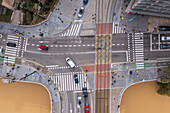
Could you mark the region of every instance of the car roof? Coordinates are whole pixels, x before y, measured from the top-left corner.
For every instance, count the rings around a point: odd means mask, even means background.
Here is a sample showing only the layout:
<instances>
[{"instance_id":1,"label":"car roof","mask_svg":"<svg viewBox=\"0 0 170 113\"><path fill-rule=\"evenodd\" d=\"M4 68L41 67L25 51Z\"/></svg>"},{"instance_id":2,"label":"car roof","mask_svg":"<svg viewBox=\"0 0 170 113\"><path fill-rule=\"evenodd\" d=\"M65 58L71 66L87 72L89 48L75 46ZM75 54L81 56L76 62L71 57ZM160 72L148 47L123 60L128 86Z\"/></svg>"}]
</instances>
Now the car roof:
<instances>
[{"instance_id":1,"label":"car roof","mask_svg":"<svg viewBox=\"0 0 170 113\"><path fill-rule=\"evenodd\" d=\"M83 99L80 97L78 97L78 99Z\"/></svg>"},{"instance_id":2,"label":"car roof","mask_svg":"<svg viewBox=\"0 0 170 113\"><path fill-rule=\"evenodd\" d=\"M80 9L84 9L83 5Z\"/></svg>"}]
</instances>

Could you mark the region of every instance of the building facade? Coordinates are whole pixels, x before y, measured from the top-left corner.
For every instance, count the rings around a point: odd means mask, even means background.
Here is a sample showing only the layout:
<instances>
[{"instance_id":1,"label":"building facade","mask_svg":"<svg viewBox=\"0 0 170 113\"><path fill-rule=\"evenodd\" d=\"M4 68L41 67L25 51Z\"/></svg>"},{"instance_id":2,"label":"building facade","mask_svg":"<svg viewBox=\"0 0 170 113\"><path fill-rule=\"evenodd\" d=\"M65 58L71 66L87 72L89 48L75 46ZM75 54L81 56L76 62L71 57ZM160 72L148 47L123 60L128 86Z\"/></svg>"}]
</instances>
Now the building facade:
<instances>
[{"instance_id":1,"label":"building facade","mask_svg":"<svg viewBox=\"0 0 170 113\"><path fill-rule=\"evenodd\" d=\"M166 17L170 18L170 0L131 0L131 1L128 6L126 10L127 13L134 13L134 12L138 14L149 15L155 16Z\"/></svg>"}]
</instances>

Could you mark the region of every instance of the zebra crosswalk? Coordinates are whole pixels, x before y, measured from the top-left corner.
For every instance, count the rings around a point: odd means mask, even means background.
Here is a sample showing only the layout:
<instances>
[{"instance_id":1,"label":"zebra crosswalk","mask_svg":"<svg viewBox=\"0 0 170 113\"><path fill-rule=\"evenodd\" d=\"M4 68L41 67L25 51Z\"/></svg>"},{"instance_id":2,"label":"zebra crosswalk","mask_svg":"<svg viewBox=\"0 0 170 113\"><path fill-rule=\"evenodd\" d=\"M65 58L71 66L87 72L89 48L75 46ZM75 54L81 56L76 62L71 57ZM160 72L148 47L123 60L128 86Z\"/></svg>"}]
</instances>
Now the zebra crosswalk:
<instances>
[{"instance_id":1,"label":"zebra crosswalk","mask_svg":"<svg viewBox=\"0 0 170 113\"><path fill-rule=\"evenodd\" d=\"M113 22L113 26L112 29L113 27L112 32L114 34L125 33L125 30L121 27L119 22Z\"/></svg>"},{"instance_id":2,"label":"zebra crosswalk","mask_svg":"<svg viewBox=\"0 0 170 113\"><path fill-rule=\"evenodd\" d=\"M137 63L136 64L136 69L143 69L144 67L144 63L143 62L139 62Z\"/></svg>"},{"instance_id":3,"label":"zebra crosswalk","mask_svg":"<svg viewBox=\"0 0 170 113\"><path fill-rule=\"evenodd\" d=\"M75 20L72 24L70 28L58 36L78 36L79 32L81 28L82 22L82 20Z\"/></svg>"},{"instance_id":4,"label":"zebra crosswalk","mask_svg":"<svg viewBox=\"0 0 170 113\"><path fill-rule=\"evenodd\" d=\"M133 50L135 54L136 55L132 58L135 58L137 62L139 61L143 61L144 59L144 48L143 37L143 33L135 33L134 38L135 43L134 41L135 45L135 49L134 47Z\"/></svg>"},{"instance_id":5,"label":"zebra crosswalk","mask_svg":"<svg viewBox=\"0 0 170 113\"><path fill-rule=\"evenodd\" d=\"M4 63L8 63L15 64L15 59L17 58L14 57L4 56Z\"/></svg>"},{"instance_id":6,"label":"zebra crosswalk","mask_svg":"<svg viewBox=\"0 0 170 113\"><path fill-rule=\"evenodd\" d=\"M69 72L67 73L55 73L55 76L49 76L51 80L53 80L56 85L58 85L58 90L61 91L75 91L82 90L83 87L87 87L86 81L86 77L83 72ZM74 74L77 74L78 75L78 79L79 83L77 85L75 82L74 78Z\"/></svg>"},{"instance_id":7,"label":"zebra crosswalk","mask_svg":"<svg viewBox=\"0 0 170 113\"><path fill-rule=\"evenodd\" d=\"M143 33L136 33L133 35L134 37L133 36L134 40L133 40L135 44L134 48L133 49L133 59L134 57L137 63L136 64L136 69L140 69L144 68L144 62L143 64L144 58L144 46L143 37Z\"/></svg>"},{"instance_id":8,"label":"zebra crosswalk","mask_svg":"<svg viewBox=\"0 0 170 113\"><path fill-rule=\"evenodd\" d=\"M8 35L7 38L7 43L15 43L16 45L16 47L10 47L6 45L5 54L5 55L18 56L19 56L19 49L21 45L21 37L14 36L10 35Z\"/></svg>"}]
</instances>

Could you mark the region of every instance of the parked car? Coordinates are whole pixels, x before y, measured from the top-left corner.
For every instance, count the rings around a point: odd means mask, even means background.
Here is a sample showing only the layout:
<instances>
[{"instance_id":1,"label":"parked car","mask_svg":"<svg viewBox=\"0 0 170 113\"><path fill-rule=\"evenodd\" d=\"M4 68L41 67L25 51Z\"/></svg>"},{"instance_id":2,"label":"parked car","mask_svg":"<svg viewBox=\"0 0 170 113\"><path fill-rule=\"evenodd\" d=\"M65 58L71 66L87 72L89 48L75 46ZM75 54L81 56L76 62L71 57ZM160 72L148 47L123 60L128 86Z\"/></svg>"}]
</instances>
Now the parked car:
<instances>
[{"instance_id":1,"label":"parked car","mask_svg":"<svg viewBox=\"0 0 170 113\"><path fill-rule=\"evenodd\" d=\"M161 49L168 49L168 45L161 45Z\"/></svg>"},{"instance_id":2,"label":"parked car","mask_svg":"<svg viewBox=\"0 0 170 113\"><path fill-rule=\"evenodd\" d=\"M78 83L78 75L76 73L74 76L75 83L79 84Z\"/></svg>"},{"instance_id":3,"label":"parked car","mask_svg":"<svg viewBox=\"0 0 170 113\"><path fill-rule=\"evenodd\" d=\"M4 35L0 34L0 38L4 37L2 36Z\"/></svg>"},{"instance_id":4,"label":"parked car","mask_svg":"<svg viewBox=\"0 0 170 113\"><path fill-rule=\"evenodd\" d=\"M83 94L85 98L89 96L88 95L87 88L85 86L83 89L82 87Z\"/></svg>"},{"instance_id":5,"label":"parked car","mask_svg":"<svg viewBox=\"0 0 170 113\"><path fill-rule=\"evenodd\" d=\"M83 4L86 5L88 2L88 0L83 0Z\"/></svg>"},{"instance_id":6,"label":"parked car","mask_svg":"<svg viewBox=\"0 0 170 113\"><path fill-rule=\"evenodd\" d=\"M3 51L3 47L1 45L0 47L0 53L4 52Z\"/></svg>"},{"instance_id":7,"label":"parked car","mask_svg":"<svg viewBox=\"0 0 170 113\"><path fill-rule=\"evenodd\" d=\"M75 63L68 57L67 56L66 61L72 69L73 68L75 67Z\"/></svg>"},{"instance_id":8,"label":"parked car","mask_svg":"<svg viewBox=\"0 0 170 113\"><path fill-rule=\"evenodd\" d=\"M84 7L82 6L79 11L78 16L80 18L83 16L84 12Z\"/></svg>"},{"instance_id":9,"label":"parked car","mask_svg":"<svg viewBox=\"0 0 170 113\"><path fill-rule=\"evenodd\" d=\"M160 26L157 28L157 32L162 31L170 31L170 26Z\"/></svg>"},{"instance_id":10,"label":"parked car","mask_svg":"<svg viewBox=\"0 0 170 113\"><path fill-rule=\"evenodd\" d=\"M48 51L48 47L43 45L39 45L39 48L42 50Z\"/></svg>"},{"instance_id":11,"label":"parked car","mask_svg":"<svg viewBox=\"0 0 170 113\"><path fill-rule=\"evenodd\" d=\"M170 41L170 36L162 36L161 39L163 41Z\"/></svg>"},{"instance_id":12,"label":"parked car","mask_svg":"<svg viewBox=\"0 0 170 113\"><path fill-rule=\"evenodd\" d=\"M81 106L82 104L82 98L80 97L78 97L78 105Z\"/></svg>"},{"instance_id":13,"label":"parked car","mask_svg":"<svg viewBox=\"0 0 170 113\"><path fill-rule=\"evenodd\" d=\"M14 43L7 43L7 46L14 47L16 47L16 44Z\"/></svg>"},{"instance_id":14,"label":"parked car","mask_svg":"<svg viewBox=\"0 0 170 113\"><path fill-rule=\"evenodd\" d=\"M85 105L85 113L89 113L89 105Z\"/></svg>"}]
</instances>

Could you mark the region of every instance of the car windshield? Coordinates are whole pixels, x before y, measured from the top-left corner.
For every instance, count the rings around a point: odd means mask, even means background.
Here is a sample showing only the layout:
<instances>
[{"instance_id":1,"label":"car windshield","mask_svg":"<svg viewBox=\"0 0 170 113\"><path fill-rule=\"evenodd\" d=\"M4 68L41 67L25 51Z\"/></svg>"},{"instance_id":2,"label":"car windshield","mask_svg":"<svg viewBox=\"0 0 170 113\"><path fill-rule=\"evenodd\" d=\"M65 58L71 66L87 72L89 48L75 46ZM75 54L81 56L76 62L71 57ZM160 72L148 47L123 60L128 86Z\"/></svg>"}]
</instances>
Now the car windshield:
<instances>
[{"instance_id":1,"label":"car windshield","mask_svg":"<svg viewBox=\"0 0 170 113\"><path fill-rule=\"evenodd\" d=\"M70 61L70 59L67 59L67 61Z\"/></svg>"},{"instance_id":2,"label":"car windshield","mask_svg":"<svg viewBox=\"0 0 170 113\"><path fill-rule=\"evenodd\" d=\"M48 49L46 47L42 46L40 47L43 49Z\"/></svg>"},{"instance_id":3,"label":"car windshield","mask_svg":"<svg viewBox=\"0 0 170 113\"><path fill-rule=\"evenodd\" d=\"M80 10L79 14L83 14L83 9L80 9Z\"/></svg>"}]
</instances>

